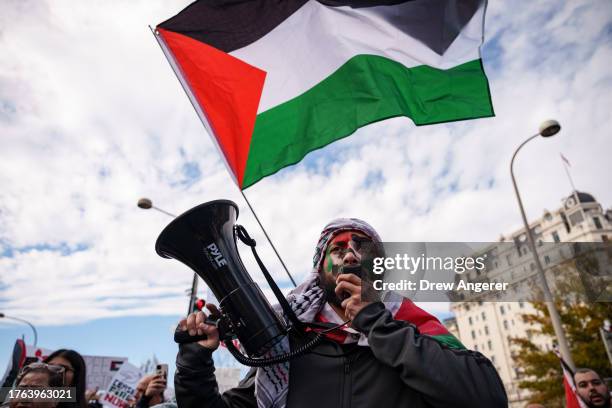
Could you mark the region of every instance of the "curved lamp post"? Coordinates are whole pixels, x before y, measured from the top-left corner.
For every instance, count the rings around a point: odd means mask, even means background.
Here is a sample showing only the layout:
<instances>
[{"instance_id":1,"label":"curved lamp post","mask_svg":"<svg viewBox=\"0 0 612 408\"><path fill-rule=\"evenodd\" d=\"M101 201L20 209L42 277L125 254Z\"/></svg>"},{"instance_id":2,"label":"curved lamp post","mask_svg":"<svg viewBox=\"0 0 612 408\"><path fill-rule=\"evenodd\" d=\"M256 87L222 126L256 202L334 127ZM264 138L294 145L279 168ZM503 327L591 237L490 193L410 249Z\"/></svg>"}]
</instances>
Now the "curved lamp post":
<instances>
[{"instance_id":1,"label":"curved lamp post","mask_svg":"<svg viewBox=\"0 0 612 408\"><path fill-rule=\"evenodd\" d=\"M533 255L537 270L541 283L546 305L549 313L555 334L557 338L560 353L567 364L574 370L575 368L569 349L559 314L556 308L547 282L545 276L543 268L538 255L533 234L529 226L527 218L520 194L518 189L513 169L514 161L518 152L525 144L539 136L546 137L550 137L558 133L561 128L560 124L554 120L547 120L541 124L538 133L530 137L520 144L513 154L510 165L510 171L514 189L520 210L525 230L528 238L529 246Z\"/></svg>"},{"instance_id":2,"label":"curved lamp post","mask_svg":"<svg viewBox=\"0 0 612 408\"><path fill-rule=\"evenodd\" d=\"M37 345L37 340L38 338L37 331L33 324L26 320L19 318L5 315L4 313L0 313L0 318L4 318L13 320L21 322L27 324L32 329L34 337L34 341L33 345L36 349Z\"/></svg>"},{"instance_id":3,"label":"curved lamp post","mask_svg":"<svg viewBox=\"0 0 612 408\"><path fill-rule=\"evenodd\" d=\"M198 280L198 274L194 273L191 287L190 292L190 298L187 316L192 312L197 298ZM173 218L177 216L153 205L152 200L148 198L140 198L137 203L137 206L142 209L154 209L164 214Z\"/></svg>"}]
</instances>

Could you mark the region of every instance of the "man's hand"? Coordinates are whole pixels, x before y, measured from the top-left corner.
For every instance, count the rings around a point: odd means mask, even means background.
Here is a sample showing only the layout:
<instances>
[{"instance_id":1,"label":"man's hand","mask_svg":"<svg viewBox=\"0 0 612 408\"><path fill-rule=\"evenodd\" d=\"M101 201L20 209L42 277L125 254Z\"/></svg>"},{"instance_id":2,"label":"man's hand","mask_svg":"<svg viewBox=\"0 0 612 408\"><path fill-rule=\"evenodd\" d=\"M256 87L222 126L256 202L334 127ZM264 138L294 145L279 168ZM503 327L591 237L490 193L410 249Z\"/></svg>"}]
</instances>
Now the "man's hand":
<instances>
[{"instance_id":1,"label":"man's hand","mask_svg":"<svg viewBox=\"0 0 612 408\"><path fill-rule=\"evenodd\" d=\"M206 340L198 341L198 344L213 351L217 349L220 343L219 336L219 332L216 326L205 323L207 316L204 312L200 311L195 313L191 313L187 318L184 318L179 322L180 330L184 331L188 331L191 336L199 335L203 334L207 336ZM216 306L212 304L206 304L205 307L209 310L211 315L220 315L220 312Z\"/></svg>"},{"instance_id":2,"label":"man's hand","mask_svg":"<svg viewBox=\"0 0 612 408\"><path fill-rule=\"evenodd\" d=\"M166 380L160 375L155 375L149 383L145 391L144 395L149 398L156 396L154 395L159 395L163 393L166 387Z\"/></svg>"},{"instance_id":3,"label":"man's hand","mask_svg":"<svg viewBox=\"0 0 612 408\"><path fill-rule=\"evenodd\" d=\"M336 285L335 292L340 299L347 294L351 295L342 301L341 306L344 311L346 317L351 320L356 316L359 311L372 302L362 301L361 295L362 283L361 278L354 274L350 273L346 274L340 274L336 279L337 287Z\"/></svg>"}]
</instances>

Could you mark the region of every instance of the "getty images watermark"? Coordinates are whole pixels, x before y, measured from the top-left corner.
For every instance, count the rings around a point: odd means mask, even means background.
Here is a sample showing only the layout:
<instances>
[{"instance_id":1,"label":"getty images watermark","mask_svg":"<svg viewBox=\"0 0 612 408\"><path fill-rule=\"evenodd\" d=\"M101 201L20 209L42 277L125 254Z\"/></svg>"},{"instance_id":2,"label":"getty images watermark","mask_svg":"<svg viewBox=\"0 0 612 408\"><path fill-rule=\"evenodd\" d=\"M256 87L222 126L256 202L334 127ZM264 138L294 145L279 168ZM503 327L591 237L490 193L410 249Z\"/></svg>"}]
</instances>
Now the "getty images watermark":
<instances>
[{"instance_id":1,"label":"getty images watermark","mask_svg":"<svg viewBox=\"0 0 612 408\"><path fill-rule=\"evenodd\" d=\"M362 251L362 277L367 283L364 287L363 298L375 297L384 299L390 293L396 293L417 301L544 301L541 282L534 259L527 242L518 240L513 242L479 243L398 243L366 244ZM556 295L564 296L570 293L587 301L612 301L612 242L595 243L538 243L538 253L549 286Z\"/></svg>"}]
</instances>

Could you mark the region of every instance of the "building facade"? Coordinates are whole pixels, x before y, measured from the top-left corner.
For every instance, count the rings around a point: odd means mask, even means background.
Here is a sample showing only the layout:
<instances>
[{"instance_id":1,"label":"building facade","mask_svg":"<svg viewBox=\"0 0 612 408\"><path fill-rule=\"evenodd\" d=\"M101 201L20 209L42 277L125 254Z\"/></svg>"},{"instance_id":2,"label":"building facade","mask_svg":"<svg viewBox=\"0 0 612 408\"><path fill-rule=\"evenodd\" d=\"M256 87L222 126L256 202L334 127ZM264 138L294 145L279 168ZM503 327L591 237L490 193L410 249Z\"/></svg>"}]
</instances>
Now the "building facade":
<instances>
[{"instance_id":1,"label":"building facade","mask_svg":"<svg viewBox=\"0 0 612 408\"><path fill-rule=\"evenodd\" d=\"M548 337L533 337L527 324L522 321L521 314L536 312L531 303L524 301L502 301L498 299L481 296L477 298L469 298L450 304L455 317L444 321L448 328L452 328L466 347L483 353L493 362L506 388L511 407L523 407L529 395L526 390L521 390L518 386L521 376L521 368L514 361L512 357L516 350L509 340L513 337L527 338L543 349L552 351L553 339ZM564 200L561 207L553 211L545 210L541 217L531 222L529 227L533 232L535 240L539 248L538 254L548 277L551 272L549 268L559 261L559 253L548 253L546 243L579 242L603 242L612 241L612 209L604 210L591 194L575 192ZM493 244L483 250L489 254L489 266L483 271L473 271L469 279L473 281L497 282L503 276L505 281L510 280L513 285L528 284L536 275L536 266L528 245L526 230L522 228L510 234L500 236L498 244Z\"/></svg>"}]
</instances>

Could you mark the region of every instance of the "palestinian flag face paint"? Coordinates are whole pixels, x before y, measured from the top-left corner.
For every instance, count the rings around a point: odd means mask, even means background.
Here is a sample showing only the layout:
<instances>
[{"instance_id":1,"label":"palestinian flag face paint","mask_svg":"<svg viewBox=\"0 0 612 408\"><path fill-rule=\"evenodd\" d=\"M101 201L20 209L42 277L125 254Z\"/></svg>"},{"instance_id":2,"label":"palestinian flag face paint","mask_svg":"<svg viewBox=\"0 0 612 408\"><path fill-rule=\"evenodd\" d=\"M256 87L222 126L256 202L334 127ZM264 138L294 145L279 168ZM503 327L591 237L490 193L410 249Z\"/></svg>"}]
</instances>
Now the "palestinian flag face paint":
<instances>
[{"instance_id":1,"label":"palestinian flag face paint","mask_svg":"<svg viewBox=\"0 0 612 408\"><path fill-rule=\"evenodd\" d=\"M338 234L331 240L327 247L323 267L324 273L331 273L334 277L341 273L341 268L346 265L360 264L361 259L363 244L373 241L363 233L356 231L346 231Z\"/></svg>"}]
</instances>

